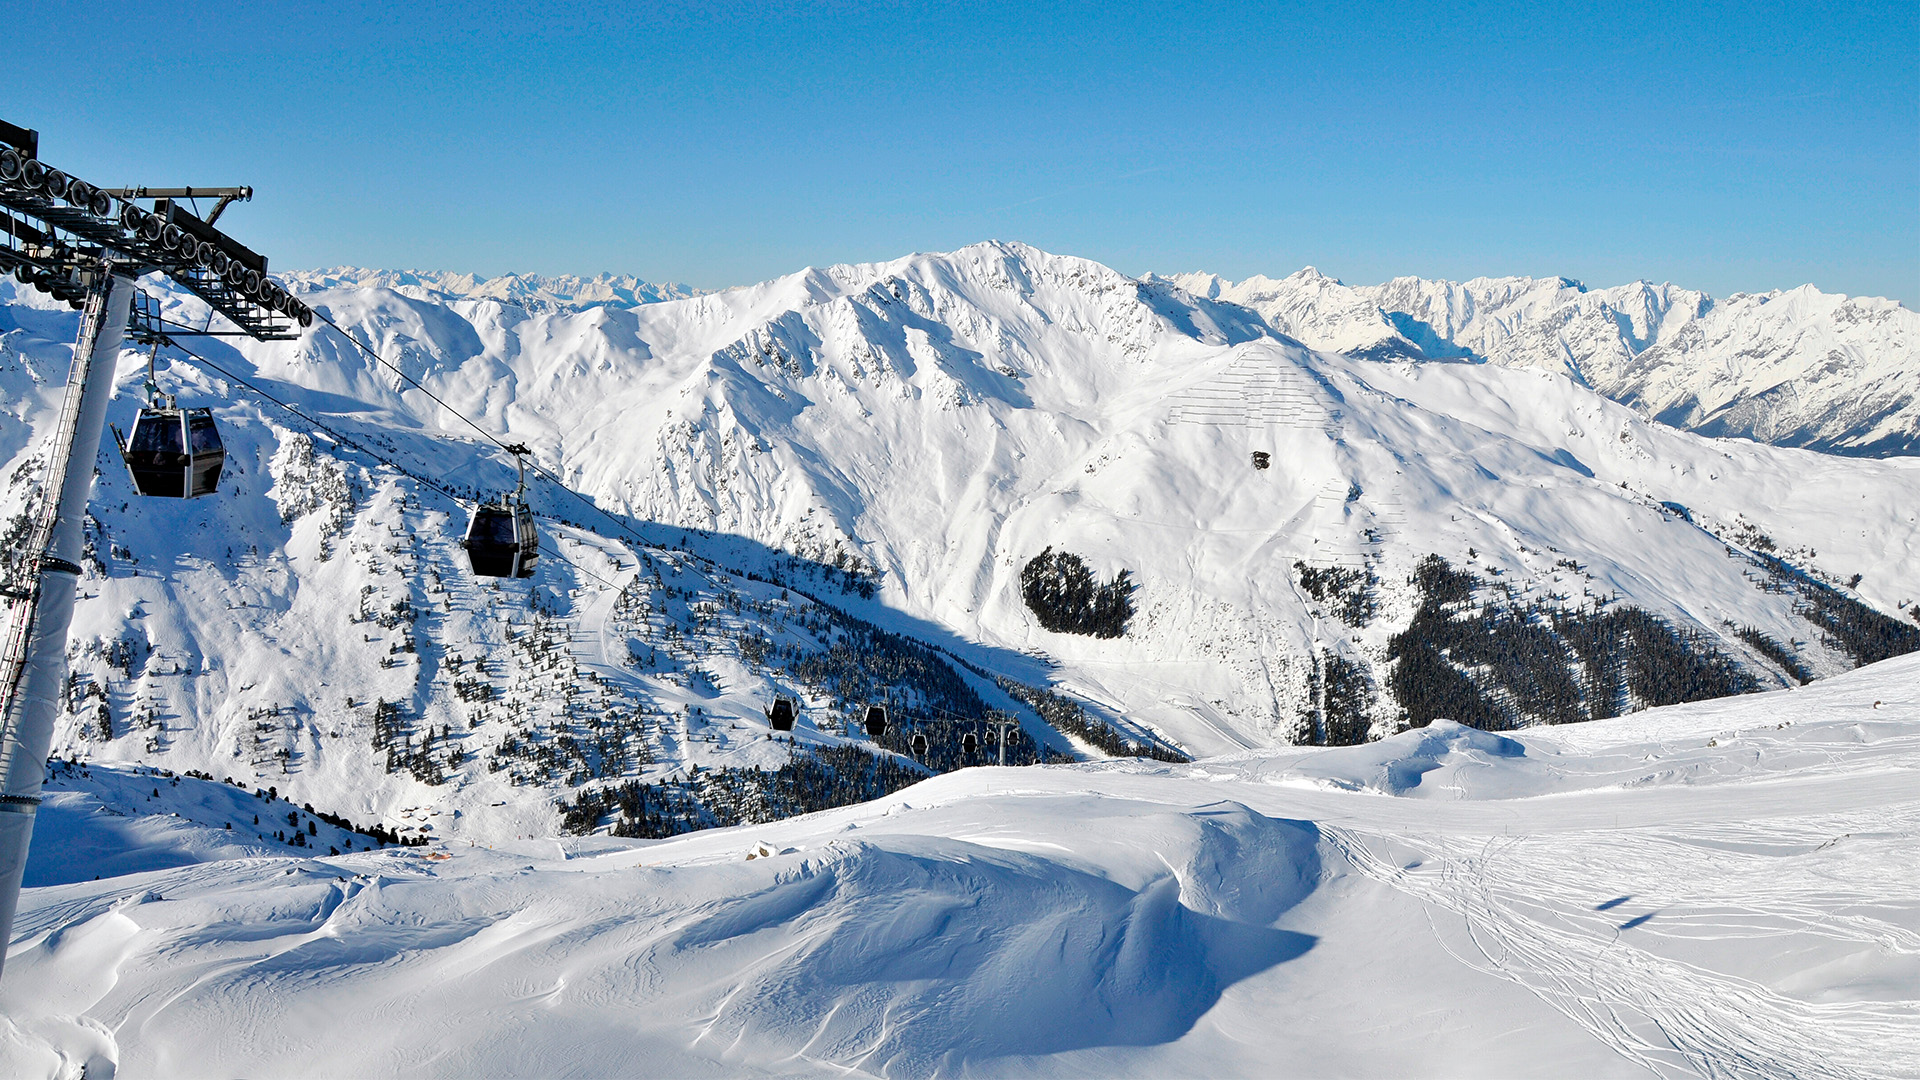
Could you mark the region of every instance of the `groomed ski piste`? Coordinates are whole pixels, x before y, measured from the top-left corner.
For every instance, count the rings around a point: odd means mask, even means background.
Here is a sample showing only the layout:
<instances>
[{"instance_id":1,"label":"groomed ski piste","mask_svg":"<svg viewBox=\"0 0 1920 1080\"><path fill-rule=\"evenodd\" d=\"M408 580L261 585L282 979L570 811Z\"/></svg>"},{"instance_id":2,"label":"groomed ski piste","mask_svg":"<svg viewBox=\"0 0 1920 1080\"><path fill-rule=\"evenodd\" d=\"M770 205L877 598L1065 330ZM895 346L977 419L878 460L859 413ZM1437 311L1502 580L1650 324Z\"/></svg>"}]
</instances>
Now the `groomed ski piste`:
<instances>
[{"instance_id":1,"label":"groomed ski piste","mask_svg":"<svg viewBox=\"0 0 1920 1080\"><path fill-rule=\"evenodd\" d=\"M0 1073L11 1077L400 1076L1540 1076L1894 1077L1920 1075L1920 662L1910 655L1785 691L1646 710L1618 719L1492 734L1442 722L1366 746L1262 749L1176 766L1133 760L948 773L877 801L783 821L651 841L594 837L479 846L460 841L311 858L253 835L254 794L216 782L159 780L121 764L55 770L0 997Z\"/></svg>"}]
</instances>

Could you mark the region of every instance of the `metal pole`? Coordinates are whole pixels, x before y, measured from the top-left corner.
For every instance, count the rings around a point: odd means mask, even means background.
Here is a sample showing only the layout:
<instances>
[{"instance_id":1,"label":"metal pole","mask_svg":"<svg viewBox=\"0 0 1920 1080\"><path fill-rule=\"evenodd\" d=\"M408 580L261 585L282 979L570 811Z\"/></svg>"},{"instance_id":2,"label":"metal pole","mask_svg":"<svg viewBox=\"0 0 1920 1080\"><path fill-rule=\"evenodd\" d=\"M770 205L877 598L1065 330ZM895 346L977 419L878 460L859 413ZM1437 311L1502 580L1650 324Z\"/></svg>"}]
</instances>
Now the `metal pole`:
<instances>
[{"instance_id":1,"label":"metal pole","mask_svg":"<svg viewBox=\"0 0 1920 1080\"><path fill-rule=\"evenodd\" d=\"M39 551L35 586L26 601L13 604L14 617L0 664L0 690L5 692L0 714L0 967L11 933L54 726L63 706L67 639L81 567L84 519L117 362L135 291L135 280L120 268L104 266L89 293L48 472L50 491L30 550Z\"/></svg>"}]
</instances>

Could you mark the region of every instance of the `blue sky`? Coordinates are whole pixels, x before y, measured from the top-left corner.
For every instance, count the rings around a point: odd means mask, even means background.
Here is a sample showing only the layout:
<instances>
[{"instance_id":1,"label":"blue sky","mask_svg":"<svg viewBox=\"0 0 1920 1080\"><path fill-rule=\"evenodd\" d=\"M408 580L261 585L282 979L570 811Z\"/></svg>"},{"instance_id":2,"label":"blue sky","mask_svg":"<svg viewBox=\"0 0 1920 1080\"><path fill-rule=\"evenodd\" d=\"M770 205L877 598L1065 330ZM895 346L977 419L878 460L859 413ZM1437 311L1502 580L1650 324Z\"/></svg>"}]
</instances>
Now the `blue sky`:
<instances>
[{"instance_id":1,"label":"blue sky","mask_svg":"<svg viewBox=\"0 0 1920 1080\"><path fill-rule=\"evenodd\" d=\"M1100 260L1124 272L1287 273L1309 263L1355 284L1393 276L1564 275L1598 286L1644 277L1725 293L1799 285L1920 300L1920 5L1067 5L923 5L482 4L8 5L13 67L0 117L41 130L43 157L99 184L253 183L257 200L229 211L228 228L284 267L342 264L475 271L618 272L713 287L759 280L812 264L881 259L1001 237ZM19 76L86 70L86 81Z\"/></svg>"}]
</instances>

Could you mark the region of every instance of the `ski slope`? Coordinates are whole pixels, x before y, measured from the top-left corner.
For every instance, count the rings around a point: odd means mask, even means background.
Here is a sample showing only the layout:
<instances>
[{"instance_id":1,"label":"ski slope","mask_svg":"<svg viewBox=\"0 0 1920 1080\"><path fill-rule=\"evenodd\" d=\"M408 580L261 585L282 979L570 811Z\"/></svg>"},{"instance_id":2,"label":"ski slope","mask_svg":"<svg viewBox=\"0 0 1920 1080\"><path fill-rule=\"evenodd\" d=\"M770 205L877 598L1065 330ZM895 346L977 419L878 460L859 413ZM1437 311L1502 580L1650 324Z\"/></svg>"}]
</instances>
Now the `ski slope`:
<instances>
[{"instance_id":1,"label":"ski slope","mask_svg":"<svg viewBox=\"0 0 1920 1080\"><path fill-rule=\"evenodd\" d=\"M82 865L26 894L0 997L0 1071L10 1076L452 1076L1265 1076L1282 1075L1898 1077L1920 1072L1920 658L1909 655L1791 690L1652 710L1612 720L1496 735L1441 723L1374 744L1336 749L1260 749L1179 766L1127 761L945 774L879 801L774 823L649 842L596 838L474 846L462 841L319 858L195 847L163 829L138 834L168 862L93 882ZM134 783L99 765L61 783L101 794ZM56 796L42 823L63 830L87 807ZM34 873L65 855L36 845Z\"/></svg>"}]
</instances>

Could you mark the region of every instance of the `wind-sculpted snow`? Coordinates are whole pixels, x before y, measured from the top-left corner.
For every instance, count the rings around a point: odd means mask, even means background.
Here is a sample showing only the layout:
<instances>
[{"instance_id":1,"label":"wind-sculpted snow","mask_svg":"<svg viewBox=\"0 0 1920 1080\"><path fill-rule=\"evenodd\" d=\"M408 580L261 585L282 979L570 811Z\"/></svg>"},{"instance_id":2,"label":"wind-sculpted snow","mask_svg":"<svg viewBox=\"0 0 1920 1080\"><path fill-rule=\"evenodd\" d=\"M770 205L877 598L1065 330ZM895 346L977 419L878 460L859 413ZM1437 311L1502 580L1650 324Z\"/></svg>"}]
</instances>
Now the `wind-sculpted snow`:
<instances>
[{"instance_id":1,"label":"wind-sculpted snow","mask_svg":"<svg viewBox=\"0 0 1920 1080\"><path fill-rule=\"evenodd\" d=\"M1920 453L1920 315L1891 300L1824 294L1811 286L1717 299L1669 284L1635 283L1596 291L1564 278L1480 278L1460 283L1403 277L1375 286L1348 286L1310 267L1280 280L1259 277L1231 283L1210 274L1181 274L1166 280L1200 295L1249 307L1280 331L1314 348L1372 359L1460 359L1564 373L1652 418L1701 433L1860 455Z\"/></svg>"},{"instance_id":2,"label":"wind-sculpted snow","mask_svg":"<svg viewBox=\"0 0 1920 1080\"><path fill-rule=\"evenodd\" d=\"M1920 1057L1920 797L1920 657L1903 657L1791 691L1649 710L1629 717L1497 735L1444 724L1367 747L1266 750L1179 766L1139 761L950 773L860 807L652 842L597 838L362 852L319 858L211 852L162 829L139 834L181 849L171 868L27 889L0 996L0 1071L9 1076L401 1076L1088 1076L1459 1075L1904 1077ZM193 808L207 800L185 784L159 788ZM93 769L103 792L122 781Z\"/></svg>"},{"instance_id":3,"label":"wind-sculpted snow","mask_svg":"<svg viewBox=\"0 0 1920 1080\"><path fill-rule=\"evenodd\" d=\"M1315 884L1313 830L1264 820L1238 807L1223 812L1225 822L1176 816L1116 818L1096 800L1052 808L1093 828L1118 828L1141 842L1172 845L1206 863L1190 898L1173 870L1132 888L1046 856L922 838L896 838L883 847L839 841L768 890L721 906L646 954L656 970L720 968L739 972L699 1039L723 1058L812 1057L883 1075L929 1075L963 1060L1065 1052L1095 1047L1156 1045L1181 1038L1234 982L1299 956L1313 945L1309 936L1265 927ZM1274 885L1224 898L1239 918L1221 916L1209 888L1223 861L1244 854L1278 874ZM1035 981L1038 957L1046 957L1045 976ZM682 992L699 993L702 978ZM1254 868L1235 866L1236 879Z\"/></svg>"}]
</instances>

